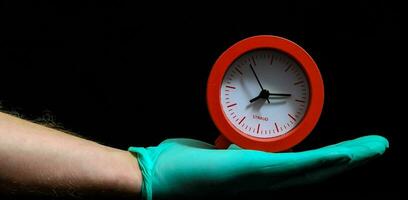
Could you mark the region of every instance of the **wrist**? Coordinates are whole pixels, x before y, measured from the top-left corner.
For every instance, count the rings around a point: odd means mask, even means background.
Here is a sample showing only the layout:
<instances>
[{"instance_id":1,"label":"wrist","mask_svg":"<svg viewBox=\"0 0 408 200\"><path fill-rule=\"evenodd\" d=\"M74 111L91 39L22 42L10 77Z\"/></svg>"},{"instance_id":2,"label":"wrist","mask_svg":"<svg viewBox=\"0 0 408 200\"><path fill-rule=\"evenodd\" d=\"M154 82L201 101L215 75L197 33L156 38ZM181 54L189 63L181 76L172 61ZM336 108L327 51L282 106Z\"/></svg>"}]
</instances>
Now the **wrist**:
<instances>
[{"instance_id":1,"label":"wrist","mask_svg":"<svg viewBox=\"0 0 408 200\"><path fill-rule=\"evenodd\" d=\"M132 196L134 197L139 195L141 190L142 181L142 177L137 158L134 157L130 152L116 149L108 153L110 157L109 162L106 166L110 166L109 168L104 171L106 178L107 183L109 187L116 191L120 194L124 194L124 196ZM104 168L105 166L100 166Z\"/></svg>"}]
</instances>

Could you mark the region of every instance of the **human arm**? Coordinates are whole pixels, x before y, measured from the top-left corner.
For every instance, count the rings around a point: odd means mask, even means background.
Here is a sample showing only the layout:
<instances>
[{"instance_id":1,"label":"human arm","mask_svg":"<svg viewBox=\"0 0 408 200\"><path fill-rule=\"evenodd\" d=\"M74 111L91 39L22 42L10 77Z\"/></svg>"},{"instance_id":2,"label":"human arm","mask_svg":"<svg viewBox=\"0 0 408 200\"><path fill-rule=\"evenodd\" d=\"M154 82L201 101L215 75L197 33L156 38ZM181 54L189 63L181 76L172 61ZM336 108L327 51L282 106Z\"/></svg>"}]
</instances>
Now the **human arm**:
<instances>
[{"instance_id":1,"label":"human arm","mask_svg":"<svg viewBox=\"0 0 408 200\"><path fill-rule=\"evenodd\" d=\"M4 193L8 194L13 193L29 193L63 196L67 195L72 196L123 196L138 197L142 181L138 163L136 158L132 156L129 152L102 145L95 142L64 133L60 131L49 128L6 114L0 112L0 193Z\"/></svg>"}]
</instances>

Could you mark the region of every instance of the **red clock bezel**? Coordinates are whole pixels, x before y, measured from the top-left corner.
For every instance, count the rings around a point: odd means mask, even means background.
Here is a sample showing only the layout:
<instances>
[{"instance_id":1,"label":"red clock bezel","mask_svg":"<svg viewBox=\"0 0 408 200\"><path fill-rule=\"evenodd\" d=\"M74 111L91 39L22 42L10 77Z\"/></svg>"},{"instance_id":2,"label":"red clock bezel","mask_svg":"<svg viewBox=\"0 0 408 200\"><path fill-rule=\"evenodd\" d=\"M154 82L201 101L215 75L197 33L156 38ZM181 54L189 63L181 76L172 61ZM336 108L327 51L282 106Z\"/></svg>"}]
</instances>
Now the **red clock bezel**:
<instances>
[{"instance_id":1,"label":"red clock bezel","mask_svg":"<svg viewBox=\"0 0 408 200\"><path fill-rule=\"evenodd\" d=\"M295 43L287 39L281 37L269 35L260 35L244 39L236 43L226 50L216 61L210 73L207 85L207 102L210 115L216 126L224 137L233 143L243 148L275 152L287 150L296 145L309 135L317 123L322 111L324 99L324 90L323 81L317 65L309 54L301 47ZM290 56L296 60L302 68L309 82L310 94L309 106L303 118L296 127L284 135L272 138L258 138L247 135L236 128L227 118L222 109L221 100L221 86L223 78L227 70L233 62L243 54L256 49L269 49L278 50Z\"/></svg>"}]
</instances>

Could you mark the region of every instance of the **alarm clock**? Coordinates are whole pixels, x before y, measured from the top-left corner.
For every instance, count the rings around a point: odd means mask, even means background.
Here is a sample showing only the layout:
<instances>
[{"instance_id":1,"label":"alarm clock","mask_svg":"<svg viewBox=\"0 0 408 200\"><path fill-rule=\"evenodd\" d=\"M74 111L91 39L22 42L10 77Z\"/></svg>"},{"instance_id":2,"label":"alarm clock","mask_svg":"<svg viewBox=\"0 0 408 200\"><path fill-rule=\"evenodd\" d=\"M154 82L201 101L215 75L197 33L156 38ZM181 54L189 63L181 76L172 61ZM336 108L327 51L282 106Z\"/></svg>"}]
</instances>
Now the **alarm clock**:
<instances>
[{"instance_id":1,"label":"alarm clock","mask_svg":"<svg viewBox=\"0 0 408 200\"><path fill-rule=\"evenodd\" d=\"M207 103L210 115L221 134L215 141L216 148L226 148L232 143L244 148L272 152L276 152L288 150L299 143L309 135L317 123L322 111L324 99L324 90L323 81L317 65L310 55L301 47L295 43L285 38L269 35L261 35L247 38L235 43L219 56L211 70L207 85Z\"/></svg>"}]
</instances>

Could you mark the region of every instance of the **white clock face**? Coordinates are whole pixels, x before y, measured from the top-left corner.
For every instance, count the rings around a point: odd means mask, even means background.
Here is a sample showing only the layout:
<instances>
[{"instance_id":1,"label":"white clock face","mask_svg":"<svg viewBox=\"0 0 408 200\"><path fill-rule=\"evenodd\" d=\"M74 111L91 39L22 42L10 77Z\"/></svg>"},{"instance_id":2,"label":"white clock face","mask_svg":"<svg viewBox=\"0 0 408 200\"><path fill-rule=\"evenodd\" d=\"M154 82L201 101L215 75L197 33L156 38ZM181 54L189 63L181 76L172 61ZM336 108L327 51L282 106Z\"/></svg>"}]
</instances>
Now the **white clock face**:
<instances>
[{"instance_id":1,"label":"white clock face","mask_svg":"<svg viewBox=\"0 0 408 200\"><path fill-rule=\"evenodd\" d=\"M221 91L221 103L224 114L233 125L243 133L258 138L271 138L284 135L289 132L299 124L307 111L310 93L308 80L304 72L297 62L291 57L279 51L272 49L259 49L247 53L241 56L230 65L223 79Z\"/></svg>"}]
</instances>

